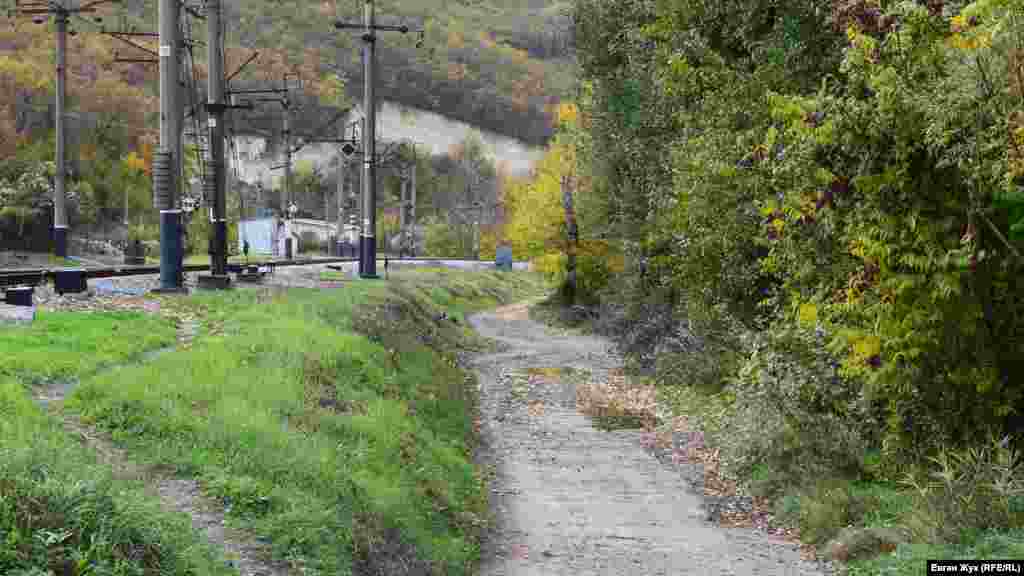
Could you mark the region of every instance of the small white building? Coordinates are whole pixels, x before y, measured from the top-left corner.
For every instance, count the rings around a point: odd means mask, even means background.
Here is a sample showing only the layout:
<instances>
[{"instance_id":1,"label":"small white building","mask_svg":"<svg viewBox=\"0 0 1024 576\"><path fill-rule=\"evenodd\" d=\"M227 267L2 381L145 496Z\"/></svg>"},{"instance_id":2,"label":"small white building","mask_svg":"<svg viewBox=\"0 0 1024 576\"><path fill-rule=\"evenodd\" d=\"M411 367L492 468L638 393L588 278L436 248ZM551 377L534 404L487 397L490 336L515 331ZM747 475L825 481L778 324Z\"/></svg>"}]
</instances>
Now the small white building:
<instances>
[{"instance_id":1,"label":"small white building","mask_svg":"<svg viewBox=\"0 0 1024 576\"><path fill-rule=\"evenodd\" d=\"M277 254L278 234L278 218L260 218L262 219L241 220L239 224L238 240L239 244L239 253L243 253L245 241L248 241L250 249L249 254Z\"/></svg>"},{"instance_id":2,"label":"small white building","mask_svg":"<svg viewBox=\"0 0 1024 576\"><path fill-rule=\"evenodd\" d=\"M292 238L293 253L297 253L302 250L301 239L303 233L313 232L321 244L328 242L337 235L337 222L326 222L321 220L303 219L286 220L275 217L244 220L239 223L239 252L243 252L245 240L249 242L250 254L269 254L282 257L286 254L285 241L288 237ZM354 225L347 225L344 232L352 245L358 241L358 231Z\"/></svg>"}]
</instances>

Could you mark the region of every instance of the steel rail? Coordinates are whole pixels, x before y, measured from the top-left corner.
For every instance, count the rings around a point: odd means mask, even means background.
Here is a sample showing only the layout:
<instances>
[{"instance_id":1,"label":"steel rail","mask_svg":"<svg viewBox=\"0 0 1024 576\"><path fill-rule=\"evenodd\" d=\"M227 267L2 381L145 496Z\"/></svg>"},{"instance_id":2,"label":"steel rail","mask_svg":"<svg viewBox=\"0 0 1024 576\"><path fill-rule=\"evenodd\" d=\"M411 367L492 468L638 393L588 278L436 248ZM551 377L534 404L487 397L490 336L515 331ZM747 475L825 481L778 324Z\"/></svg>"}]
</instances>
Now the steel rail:
<instances>
[{"instance_id":1,"label":"steel rail","mask_svg":"<svg viewBox=\"0 0 1024 576\"><path fill-rule=\"evenodd\" d=\"M35 286L54 279L58 272L75 270L80 271L86 279L121 277L141 275L153 275L161 273L159 265L116 265L107 267L74 267L0 270L0 288L27 285ZM358 262L358 258L353 257L335 258L273 260L248 263L229 263L227 267L229 273L239 273L252 266L275 268L279 267ZM439 261L486 262L482 260L437 257L393 257L381 255L376 259L388 261ZM210 265L183 265L183 272L200 272L210 270Z\"/></svg>"}]
</instances>

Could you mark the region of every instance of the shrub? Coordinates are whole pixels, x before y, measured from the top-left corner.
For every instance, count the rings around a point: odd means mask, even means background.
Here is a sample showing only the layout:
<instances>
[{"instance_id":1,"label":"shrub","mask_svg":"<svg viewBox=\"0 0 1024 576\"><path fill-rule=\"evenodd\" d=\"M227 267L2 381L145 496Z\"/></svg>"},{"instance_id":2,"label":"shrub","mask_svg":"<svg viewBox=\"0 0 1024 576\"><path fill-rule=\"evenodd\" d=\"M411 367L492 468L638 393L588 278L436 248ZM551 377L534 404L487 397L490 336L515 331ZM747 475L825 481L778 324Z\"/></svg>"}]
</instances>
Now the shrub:
<instances>
[{"instance_id":1,"label":"shrub","mask_svg":"<svg viewBox=\"0 0 1024 576\"><path fill-rule=\"evenodd\" d=\"M1020 454L1005 437L1001 440L993 436L987 444L958 450L948 449L929 459L933 465L924 478L909 475L904 482L915 491L916 501L908 520L908 525L917 537L931 543L959 541L964 531L981 531L993 528L1024 527L1024 468Z\"/></svg>"},{"instance_id":2,"label":"shrub","mask_svg":"<svg viewBox=\"0 0 1024 576\"><path fill-rule=\"evenodd\" d=\"M872 441L861 430L870 430L871 415L864 404L859 385L836 374L836 366L813 333L799 328L777 328L764 335L751 334L745 338L748 352L736 376L723 391L733 402L722 431L711 442L721 447L724 473L735 478L747 477L760 462L770 463L771 475L767 492L779 492L788 485L800 485L806 478L825 477L838 474L848 478L860 475L864 453Z\"/></svg>"},{"instance_id":3,"label":"shrub","mask_svg":"<svg viewBox=\"0 0 1024 576\"><path fill-rule=\"evenodd\" d=\"M801 541L818 545L823 544L838 534L842 528L859 522L871 504L870 498L855 494L849 482L836 479L826 479L813 484L811 488L800 496L798 512Z\"/></svg>"},{"instance_id":4,"label":"shrub","mask_svg":"<svg viewBox=\"0 0 1024 576\"><path fill-rule=\"evenodd\" d=\"M459 257L463 255L462 250L464 243L458 232L457 228L449 225L449 223L435 216L429 216L424 223L424 240L426 253L432 256L445 257Z\"/></svg>"},{"instance_id":5,"label":"shrub","mask_svg":"<svg viewBox=\"0 0 1024 576\"><path fill-rule=\"evenodd\" d=\"M681 320L706 357L694 359L675 349L659 364L668 381L732 381L747 447L731 453L741 461L755 461L755 453L804 454L823 467L824 453L846 465L852 448L863 443L882 449L872 475L935 455L943 445L967 444L991 427L1022 433L1021 407L1024 342L1018 337L1024 318L1024 283L1019 282L1024 235L1024 71L1021 38L1024 4L1000 0L943 3L836 1L823 11L820 2L796 1L779 6L729 0L707 4L575 0L580 66L578 133L572 131L583 207L598 215L602 232L633 246L649 261L641 294L658 298L664 306L637 306L621 298L619 312L647 334L677 334ZM786 397L830 399L829 385L787 374L795 352L771 342L756 348L741 342L744 331L782 330L803 313L824 329L823 339L809 344L812 356L828 352L838 364L839 389L859 399L838 401L847 408L807 411ZM842 449L815 441L818 428L835 425ZM555 225L554 179L548 179L551 223ZM768 358L784 367L776 375L762 376ZM772 399L780 406L760 414L758 402ZM854 440L858 427L883 437ZM768 435L753 434L747 420L766 426ZM672 310L672 323L652 316Z\"/></svg>"},{"instance_id":6,"label":"shrub","mask_svg":"<svg viewBox=\"0 0 1024 576\"><path fill-rule=\"evenodd\" d=\"M892 462L919 460L944 446L968 442L1016 410L1024 391L1011 374L1020 372L1024 349L1019 338L1013 338L1024 319L1018 303L1023 295L1021 284L1010 279L1020 274L1011 233L1015 210L1006 198L1021 196L1005 149L1011 136L1007 111L1020 105L1001 86L1014 84L1014 68L1008 61L1016 51L1017 33L995 34L999 27L1013 28L1023 13L1019 5L981 0L968 5L950 23L912 3L899 4L887 15L899 24L880 32L858 25L849 29L843 67L847 79L809 96L768 94L774 124L764 131L763 147L784 146L787 153L764 168L765 184L780 194L758 200L770 253L762 260L766 271L784 278L780 317L801 306L813 306L832 337L828 347L841 361L844 375L865 381L865 393L883 414L885 456Z\"/></svg>"}]
</instances>

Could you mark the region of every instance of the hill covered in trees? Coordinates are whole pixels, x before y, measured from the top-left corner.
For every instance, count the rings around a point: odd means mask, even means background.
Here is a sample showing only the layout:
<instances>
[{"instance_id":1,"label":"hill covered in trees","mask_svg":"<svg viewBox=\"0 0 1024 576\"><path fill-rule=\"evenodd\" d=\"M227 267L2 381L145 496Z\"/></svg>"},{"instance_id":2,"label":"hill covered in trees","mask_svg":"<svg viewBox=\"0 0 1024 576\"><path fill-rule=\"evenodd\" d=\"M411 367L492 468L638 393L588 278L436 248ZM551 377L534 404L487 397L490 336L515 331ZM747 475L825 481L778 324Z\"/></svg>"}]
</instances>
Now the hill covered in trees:
<instances>
[{"instance_id":1,"label":"hill covered in trees","mask_svg":"<svg viewBox=\"0 0 1024 576\"><path fill-rule=\"evenodd\" d=\"M469 4L439 0L405 3L383 0L376 3L380 24L402 23L423 31L422 46L417 47L418 34L383 33L378 44L378 94L382 99L429 110L531 144L542 144L551 134L554 107L572 87L568 15L557 1L528 0L516 5L494 1ZM124 218L124 211L137 215L148 210L148 167L158 139L158 70L156 64L115 62L116 57L144 58L149 55L104 32L115 30L156 31L156 0L128 0L99 7L96 13L70 19L75 34L68 39L67 110L70 175L69 194L72 222L99 224ZM358 99L362 90L361 43L357 31L333 29L334 20L358 23L362 18L362 2L286 2L226 0L225 68L230 74L258 52L258 57L231 80L232 89L280 87L285 73L299 73L303 85L290 95L294 134L322 134L331 119ZM23 237L27 221L36 221L41 244L45 244L46 219L53 155L53 108L55 39L53 18L39 24L26 17L7 17L15 0L0 0L0 140L0 186L7 190L0 200L0 218L9 238ZM205 23L191 10L183 13L182 27L185 33L186 134L202 131L205 94ZM255 111L233 114L237 133L253 133L268 137L275 148L281 135L283 107L273 102L258 102ZM156 52L156 38L135 36L130 41Z\"/></svg>"},{"instance_id":2,"label":"hill covered in trees","mask_svg":"<svg viewBox=\"0 0 1024 576\"><path fill-rule=\"evenodd\" d=\"M423 34L382 32L377 43L379 97L408 106L427 109L470 124L535 145L543 144L551 135L551 109L572 89L568 8L557 0L523 0L514 4L495 1L470 3L430 0L413 3L383 0L375 3L378 24L405 24ZM320 107L343 105L346 96L361 99L363 82L359 30L335 30L332 22L362 23L364 2L353 0L322 2L226 0L226 56L229 72L257 51L261 55L234 80L237 87L280 85L285 71L298 71L304 80L304 93L295 99L301 106L298 123L316 125L321 121ZM155 0L130 0L116 11L129 25L156 30ZM280 110L267 107L243 116L244 128L268 135ZM205 35L204 23L189 17L192 37L201 40ZM205 60L205 49L196 46L195 59Z\"/></svg>"}]
</instances>

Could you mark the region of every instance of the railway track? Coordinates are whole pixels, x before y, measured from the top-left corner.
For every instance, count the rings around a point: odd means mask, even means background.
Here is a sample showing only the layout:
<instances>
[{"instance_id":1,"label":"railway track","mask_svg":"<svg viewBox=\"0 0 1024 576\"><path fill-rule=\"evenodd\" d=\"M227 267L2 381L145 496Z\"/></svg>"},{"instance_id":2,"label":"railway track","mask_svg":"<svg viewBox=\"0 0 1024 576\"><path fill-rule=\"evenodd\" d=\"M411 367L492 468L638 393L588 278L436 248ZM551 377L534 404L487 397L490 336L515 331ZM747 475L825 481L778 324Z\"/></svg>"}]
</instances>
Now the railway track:
<instances>
[{"instance_id":1,"label":"railway track","mask_svg":"<svg viewBox=\"0 0 1024 576\"><path fill-rule=\"evenodd\" d=\"M53 282L61 274L72 274L85 280L92 279L160 274L160 265L115 265L106 267L46 268L0 270L0 289L23 286L36 286L48 282ZM251 264L229 263L226 270L230 273L239 273L252 266L267 267L271 269L278 267L346 263L359 261L354 257L280 260L265 261ZM400 257L380 256L378 260L391 261L439 261L482 262L478 260L431 257ZM210 265L183 265L183 272L199 272L210 270Z\"/></svg>"}]
</instances>

